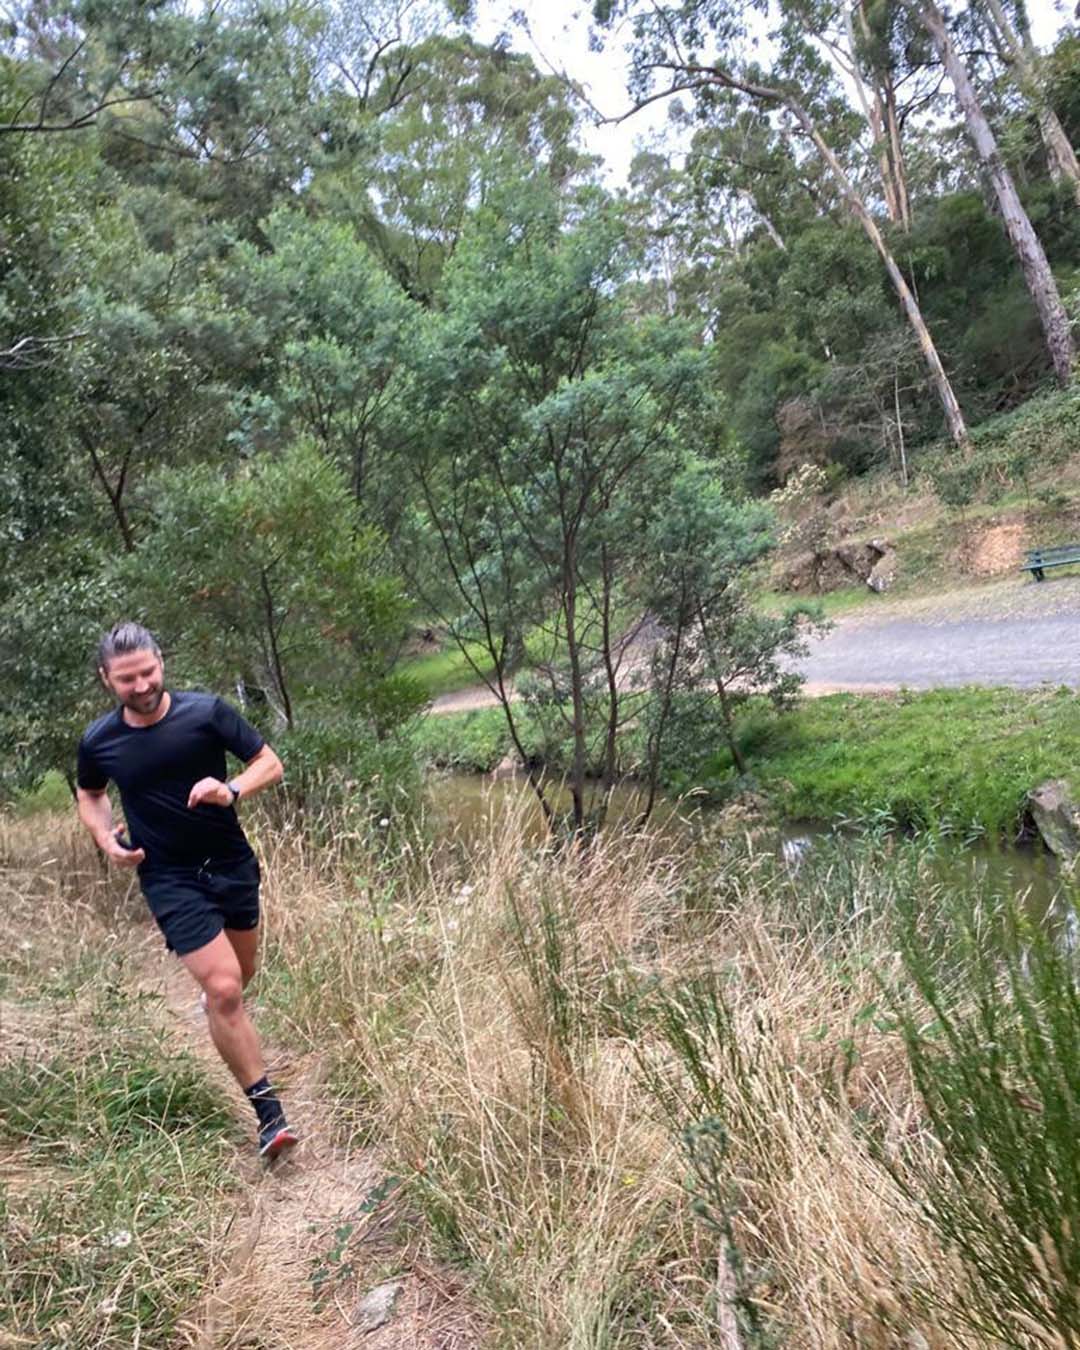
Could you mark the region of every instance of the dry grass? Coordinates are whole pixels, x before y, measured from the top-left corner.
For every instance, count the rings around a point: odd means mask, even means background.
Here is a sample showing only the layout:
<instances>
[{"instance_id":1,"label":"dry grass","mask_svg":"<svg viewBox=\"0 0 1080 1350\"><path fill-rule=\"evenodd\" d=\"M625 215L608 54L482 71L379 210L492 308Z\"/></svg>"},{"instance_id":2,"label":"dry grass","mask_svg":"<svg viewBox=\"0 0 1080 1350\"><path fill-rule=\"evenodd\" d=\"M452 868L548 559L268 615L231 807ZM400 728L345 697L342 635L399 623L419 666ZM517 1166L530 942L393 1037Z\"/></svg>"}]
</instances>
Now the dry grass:
<instances>
[{"instance_id":1,"label":"dry grass","mask_svg":"<svg viewBox=\"0 0 1080 1350\"><path fill-rule=\"evenodd\" d=\"M267 1001L293 1036L320 1049L345 1106L340 1124L395 1159L425 1217L430 1255L461 1268L493 1329L488 1344L544 1347L765 1345L775 1336L800 1347L977 1345L938 1322L964 1279L868 1145L868 1131L913 1153L924 1149L903 1044L864 1013L879 994L873 970L888 948L887 932L868 910L829 923L795 913L791 879L764 856L711 843L696 858L674 857L661 840L611 837L583 854L536 850L519 814L495 818L483 842L381 862L313 854L298 831L277 833L268 872L268 930L275 976ZM723 985L744 1070L740 1077L716 1044L703 1049L725 1099L727 1141L718 1200L735 1246L695 1214L688 1156L679 1131L707 1112L682 1061L654 1018L639 1013L651 995L707 971Z\"/></svg>"},{"instance_id":2,"label":"dry grass","mask_svg":"<svg viewBox=\"0 0 1080 1350\"><path fill-rule=\"evenodd\" d=\"M172 1335L187 1304L225 1250L225 1227L234 1205L228 1163L233 1151L231 1124L192 1059L164 1052L159 1003L141 998L136 978L146 930L131 923L136 911L128 880L107 877L75 822L39 819L14 823L0 819L0 965L4 1035L0 1047L0 1225L3 1231L0 1318L16 1345L78 1346L87 1350L176 1343Z\"/></svg>"},{"instance_id":3,"label":"dry grass","mask_svg":"<svg viewBox=\"0 0 1080 1350\"><path fill-rule=\"evenodd\" d=\"M341 1345L341 1316L380 1277L404 1281L396 1320L362 1344L380 1346L695 1350L707 1346L956 1350L995 1343L959 1330L949 1311L980 1297L881 1158L916 1169L935 1166L899 1032L877 1010L881 977L895 969L890 886L921 887L926 879L873 858L792 876L768 853L714 839L606 837L585 852L537 848L523 814L492 814L486 838L405 845L281 820L262 826L266 951L258 1006L263 1035L291 1048L295 1090L310 1107L320 1155L305 1181L237 1208L222 1190L209 1198L201 1281L176 1334L203 1346L259 1346L257 1308L274 1302L274 1281L250 1283L250 1243L264 1243L267 1213L288 1216L288 1305L262 1324L275 1346ZM135 900L99 873L93 856L66 824L30 835L26 824L0 826L0 852L14 885L1 936L25 967L16 979L48 989L51 969L79 970L88 942L125 961ZM82 1019L18 998L10 1043L35 1053L77 1043ZM40 1159L15 1140L0 1155L17 1194ZM315 1172L357 1184L317 1191ZM1005 1337L1010 1345L1052 1343L1035 1333ZM224 1235L229 1203L245 1222Z\"/></svg>"},{"instance_id":4,"label":"dry grass","mask_svg":"<svg viewBox=\"0 0 1080 1350\"><path fill-rule=\"evenodd\" d=\"M209 1042L189 977L165 951L130 876L105 871L77 822L65 816L0 822L0 1011L5 1035L0 1050L0 1230L0 1323L12 1328L12 1344L126 1350L135 1345L203 1350L316 1350L363 1344L369 1350L474 1350L477 1325L460 1280L439 1270L418 1251L416 1224L372 1149L334 1146L348 1129L334 1125L341 1101L325 1090L323 1055L263 1041L305 1145L286 1164L267 1170L253 1154L254 1118ZM286 828L268 838L268 899L276 912L278 891L315 872L303 839ZM391 1324L362 1338L350 1328L358 1295L390 1275L402 1288ZM168 1103L162 1114L124 1096L145 1082L177 1083L195 1097L182 1121ZM348 1261L338 1251L344 1230L349 1232Z\"/></svg>"}]
</instances>

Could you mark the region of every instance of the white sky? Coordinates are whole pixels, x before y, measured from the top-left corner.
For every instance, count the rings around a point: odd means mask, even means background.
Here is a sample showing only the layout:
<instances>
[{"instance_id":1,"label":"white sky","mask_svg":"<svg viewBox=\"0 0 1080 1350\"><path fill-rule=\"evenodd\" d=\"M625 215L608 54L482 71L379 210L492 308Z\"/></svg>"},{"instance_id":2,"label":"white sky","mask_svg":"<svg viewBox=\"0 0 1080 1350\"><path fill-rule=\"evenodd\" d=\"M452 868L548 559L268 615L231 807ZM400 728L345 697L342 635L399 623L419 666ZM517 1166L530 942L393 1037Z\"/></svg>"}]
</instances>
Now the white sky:
<instances>
[{"instance_id":1,"label":"white sky","mask_svg":"<svg viewBox=\"0 0 1080 1350\"><path fill-rule=\"evenodd\" d=\"M606 35L606 50L601 53L589 51L588 35L591 15L591 0L481 0L476 0L474 33L479 41L492 42L500 32L507 32L513 49L529 53L540 69L564 71L586 89L594 106L606 116L617 116L629 109L630 101L626 91L628 60L621 57L619 35ZM583 134L587 149L603 158L611 184L624 184L637 143L663 134L667 124L667 101L659 101L618 126L586 127ZM1066 21L1068 12L1061 0L1027 0L1034 41L1041 49L1049 46ZM511 16L516 9L528 14L529 34L513 24ZM669 147L675 131L667 132Z\"/></svg>"},{"instance_id":2,"label":"white sky","mask_svg":"<svg viewBox=\"0 0 1080 1350\"><path fill-rule=\"evenodd\" d=\"M512 48L530 54L541 70L565 72L585 89L594 107L605 116L614 117L628 111L631 102L627 92L629 58L621 55L618 35L606 34L606 51L590 52L588 38L591 16L591 0L485 0L475 0L476 19L472 30L479 41L490 42L501 32L509 34ZM585 126L583 136L587 150L602 157L612 184L624 184L637 141L657 134L667 123L667 103L662 101L647 108L619 126ZM513 24L510 17L513 10L522 10L528 15L529 34Z\"/></svg>"}]
</instances>

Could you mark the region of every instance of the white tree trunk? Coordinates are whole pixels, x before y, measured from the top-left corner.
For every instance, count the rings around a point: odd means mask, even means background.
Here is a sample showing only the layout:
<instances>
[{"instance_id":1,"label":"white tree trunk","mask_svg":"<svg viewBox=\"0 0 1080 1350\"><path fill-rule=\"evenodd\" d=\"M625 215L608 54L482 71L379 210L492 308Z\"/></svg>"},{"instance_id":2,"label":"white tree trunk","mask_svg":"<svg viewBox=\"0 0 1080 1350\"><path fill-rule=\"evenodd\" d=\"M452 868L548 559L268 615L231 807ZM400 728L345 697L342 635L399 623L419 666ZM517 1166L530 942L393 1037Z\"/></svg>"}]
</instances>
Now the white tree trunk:
<instances>
[{"instance_id":1,"label":"white tree trunk","mask_svg":"<svg viewBox=\"0 0 1080 1350\"><path fill-rule=\"evenodd\" d=\"M1049 103L1042 74L1040 57L1031 40L1029 32L1017 33L999 0L985 0L1003 49L1003 58L1015 71L1017 82L1034 106L1047 157L1050 174L1057 181L1067 179L1071 181L1075 197L1080 205L1080 163L1059 119Z\"/></svg>"},{"instance_id":2,"label":"white tree trunk","mask_svg":"<svg viewBox=\"0 0 1080 1350\"><path fill-rule=\"evenodd\" d=\"M793 100L787 100L787 104L830 168L850 207L880 256L910 324L916 335L933 384L943 408L951 436L957 445L966 449L969 443L968 433L961 409L917 301L870 212L837 158L804 108Z\"/></svg>"},{"instance_id":3,"label":"white tree trunk","mask_svg":"<svg viewBox=\"0 0 1080 1350\"><path fill-rule=\"evenodd\" d=\"M926 28L951 79L972 140L993 186L1006 229L1020 263L1043 328L1046 343L1058 382L1064 387L1071 380L1074 349L1071 327L1044 251L1022 204L966 70L954 47L943 16L932 0L905 0Z\"/></svg>"},{"instance_id":4,"label":"white tree trunk","mask_svg":"<svg viewBox=\"0 0 1080 1350\"><path fill-rule=\"evenodd\" d=\"M717 65L710 67L687 63L677 68L685 74L699 77L701 82L738 90L769 104L787 107L827 164L851 209L881 258L909 322L917 338L954 442L966 451L970 443L963 415L915 296L908 285L866 204L805 108L795 99L780 89L739 77Z\"/></svg>"}]
</instances>

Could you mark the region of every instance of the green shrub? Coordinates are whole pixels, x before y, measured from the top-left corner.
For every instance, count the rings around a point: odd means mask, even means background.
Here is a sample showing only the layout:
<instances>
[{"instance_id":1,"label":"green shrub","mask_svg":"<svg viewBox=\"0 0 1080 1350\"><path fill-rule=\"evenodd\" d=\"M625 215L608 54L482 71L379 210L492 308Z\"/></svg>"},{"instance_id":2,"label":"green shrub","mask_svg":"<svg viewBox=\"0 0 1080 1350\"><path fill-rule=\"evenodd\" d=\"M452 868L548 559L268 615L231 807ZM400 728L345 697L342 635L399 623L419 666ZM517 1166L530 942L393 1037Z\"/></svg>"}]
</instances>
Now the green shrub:
<instances>
[{"instance_id":1,"label":"green shrub","mask_svg":"<svg viewBox=\"0 0 1080 1350\"><path fill-rule=\"evenodd\" d=\"M413 744L421 761L431 767L454 769L465 772L490 772L508 752L511 744L504 713L501 708L487 708L459 714L429 714L418 723L412 734Z\"/></svg>"},{"instance_id":2,"label":"green shrub","mask_svg":"<svg viewBox=\"0 0 1080 1350\"><path fill-rule=\"evenodd\" d=\"M1010 1344L1027 1343L1030 1332L1048 1333L1055 1344L1073 1344L1080 1335L1080 1153L1076 1145L1080 1116L1080 994L1076 956L1047 925L1034 922L1011 900L995 911L958 902L946 917L956 938L946 950L926 940L927 924L918 901L911 901L900 933L906 982L891 993L912 1071L939 1154L895 1158L894 1174L920 1205L947 1247L959 1255L983 1296L977 1303L963 1303L955 1312L975 1331ZM986 1307L994 1308L994 1326L986 1322Z\"/></svg>"}]
</instances>

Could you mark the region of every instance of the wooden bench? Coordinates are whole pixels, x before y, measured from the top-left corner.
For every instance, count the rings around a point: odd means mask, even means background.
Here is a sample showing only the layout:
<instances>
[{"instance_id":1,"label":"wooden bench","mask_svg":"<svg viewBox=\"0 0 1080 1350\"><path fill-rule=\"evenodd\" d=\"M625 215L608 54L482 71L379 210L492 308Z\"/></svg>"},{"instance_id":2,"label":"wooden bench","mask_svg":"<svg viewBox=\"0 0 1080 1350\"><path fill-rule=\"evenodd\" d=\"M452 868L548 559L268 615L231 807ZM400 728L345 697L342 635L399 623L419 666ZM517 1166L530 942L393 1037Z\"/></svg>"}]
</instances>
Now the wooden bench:
<instances>
[{"instance_id":1,"label":"wooden bench","mask_svg":"<svg viewBox=\"0 0 1080 1350\"><path fill-rule=\"evenodd\" d=\"M1020 569L1032 572L1036 580L1042 582L1045 578L1045 569L1080 562L1080 543L1076 543L1052 547L1029 550L1025 556L1025 562Z\"/></svg>"}]
</instances>

